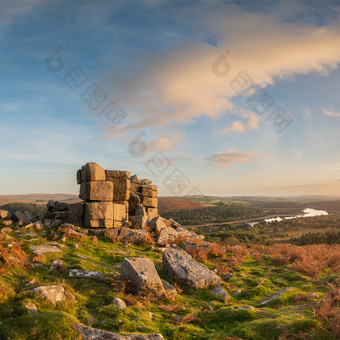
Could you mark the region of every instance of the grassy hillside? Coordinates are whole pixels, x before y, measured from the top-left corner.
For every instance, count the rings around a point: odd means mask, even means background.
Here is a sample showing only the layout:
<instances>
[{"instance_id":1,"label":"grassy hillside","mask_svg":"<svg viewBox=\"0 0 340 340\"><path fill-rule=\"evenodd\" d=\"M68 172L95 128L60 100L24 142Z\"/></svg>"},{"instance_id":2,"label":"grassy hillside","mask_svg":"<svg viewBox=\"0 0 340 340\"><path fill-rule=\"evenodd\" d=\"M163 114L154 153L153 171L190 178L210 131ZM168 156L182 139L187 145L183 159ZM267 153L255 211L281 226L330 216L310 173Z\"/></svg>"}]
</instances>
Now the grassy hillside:
<instances>
[{"instance_id":1,"label":"grassy hillside","mask_svg":"<svg viewBox=\"0 0 340 340\"><path fill-rule=\"evenodd\" d=\"M136 256L148 257L153 260L161 277L175 285L175 280L163 272L161 259L162 253L158 247L126 245L101 237L68 238L65 242L54 242L63 252L56 254L34 256L29 246L51 242L59 237L57 228L47 229L47 235L20 237L23 232L9 234L13 239L0 238L0 339L80 339L73 326L75 322L119 333L160 333L167 339L335 339L339 334L339 311L337 306L340 296L338 282L339 278L340 246L316 246L294 247L287 245L276 245L272 247L260 247L228 246L224 249L216 245L211 252L194 252L194 257L221 275L231 273L231 278L225 278L221 285L228 294L226 299L214 294L207 289L195 289L182 285L177 285L178 294L176 298L159 301L136 297L123 291L119 277L120 265L125 257ZM25 284L34 279L33 286L48 285L61 285L75 296L76 300L53 305L31 293L24 293L29 289ZM74 268L104 272L108 278L104 282L68 277L69 270ZM66 267L66 272L49 271L50 261L57 258L62 260ZM119 297L127 303L128 307L122 310L112 304L113 297ZM28 315L24 306L31 301L37 306L39 313ZM278 291L289 288L280 297L265 304L260 304ZM74 246L75 242L79 245L78 249ZM32 267L38 263L42 265Z\"/></svg>"}]
</instances>

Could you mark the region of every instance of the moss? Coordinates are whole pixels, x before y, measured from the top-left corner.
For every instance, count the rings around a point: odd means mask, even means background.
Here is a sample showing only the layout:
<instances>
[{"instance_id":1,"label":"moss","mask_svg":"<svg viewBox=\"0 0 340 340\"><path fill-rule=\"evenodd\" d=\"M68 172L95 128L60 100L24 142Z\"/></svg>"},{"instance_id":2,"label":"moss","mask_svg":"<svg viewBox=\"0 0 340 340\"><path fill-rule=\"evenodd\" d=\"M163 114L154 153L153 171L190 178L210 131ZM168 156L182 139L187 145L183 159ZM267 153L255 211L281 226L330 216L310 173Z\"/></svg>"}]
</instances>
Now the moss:
<instances>
[{"instance_id":1,"label":"moss","mask_svg":"<svg viewBox=\"0 0 340 340\"><path fill-rule=\"evenodd\" d=\"M64 313L52 312L44 312L33 315L25 315L12 319L5 320L1 326L0 331L0 338L6 339L9 338L13 340L22 340L27 339L44 340L49 339L62 340L66 339L73 340L81 339L80 335L75 330L73 325L76 320L72 317Z\"/></svg>"}]
</instances>

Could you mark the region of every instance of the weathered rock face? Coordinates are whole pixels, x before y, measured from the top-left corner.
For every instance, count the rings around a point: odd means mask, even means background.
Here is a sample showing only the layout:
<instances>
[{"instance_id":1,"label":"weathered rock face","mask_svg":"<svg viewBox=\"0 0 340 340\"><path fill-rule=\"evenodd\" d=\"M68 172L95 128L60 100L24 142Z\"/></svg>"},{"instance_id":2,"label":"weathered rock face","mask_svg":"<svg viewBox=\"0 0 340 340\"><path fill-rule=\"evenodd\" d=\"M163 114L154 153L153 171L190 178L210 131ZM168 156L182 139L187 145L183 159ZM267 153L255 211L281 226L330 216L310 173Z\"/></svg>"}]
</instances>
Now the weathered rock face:
<instances>
[{"instance_id":1,"label":"weathered rock face","mask_svg":"<svg viewBox=\"0 0 340 340\"><path fill-rule=\"evenodd\" d=\"M93 182L82 182L80 188L80 193L79 197L84 200L87 201L110 202L114 201L113 200L113 183L109 181L97 181Z\"/></svg>"},{"instance_id":2,"label":"weathered rock face","mask_svg":"<svg viewBox=\"0 0 340 340\"><path fill-rule=\"evenodd\" d=\"M30 221L29 217L25 214L19 211L15 212L11 217L11 219L15 222L22 223L26 223Z\"/></svg>"},{"instance_id":3,"label":"weathered rock face","mask_svg":"<svg viewBox=\"0 0 340 340\"><path fill-rule=\"evenodd\" d=\"M159 235L157 239L157 244L160 246L164 246L168 244L171 244L175 242L177 237L177 231L170 227L166 227L162 229L161 228Z\"/></svg>"},{"instance_id":4,"label":"weathered rock face","mask_svg":"<svg viewBox=\"0 0 340 340\"><path fill-rule=\"evenodd\" d=\"M69 204L69 208L67 216L67 218L66 218L69 223L76 224L80 225L83 224L84 206L84 202L79 202L77 203Z\"/></svg>"},{"instance_id":5,"label":"weathered rock face","mask_svg":"<svg viewBox=\"0 0 340 340\"><path fill-rule=\"evenodd\" d=\"M166 295L170 298L172 298L176 296L177 295L177 291L175 287L173 285L162 279L162 283L164 288L166 292Z\"/></svg>"},{"instance_id":6,"label":"weathered rock face","mask_svg":"<svg viewBox=\"0 0 340 340\"><path fill-rule=\"evenodd\" d=\"M97 228L98 227L113 228L113 202L84 202L84 226L87 227Z\"/></svg>"},{"instance_id":7,"label":"weathered rock face","mask_svg":"<svg viewBox=\"0 0 340 340\"><path fill-rule=\"evenodd\" d=\"M105 171L101 166L96 163L90 162L85 165L81 168L80 173L81 182L106 181L106 176Z\"/></svg>"},{"instance_id":8,"label":"weathered rock face","mask_svg":"<svg viewBox=\"0 0 340 340\"><path fill-rule=\"evenodd\" d=\"M113 184L114 197L114 201L119 202L128 201L130 197L130 172L126 171L108 170L106 170L106 179L107 181L111 181Z\"/></svg>"},{"instance_id":9,"label":"weathered rock face","mask_svg":"<svg viewBox=\"0 0 340 340\"><path fill-rule=\"evenodd\" d=\"M164 219L160 216L158 216L151 220L151 222L149 224L151 230L157 232L155 233L159 234L161 230L167 227L164 222Z\"/></svg>"},{"instance_id":10,"label":"weathered rock face","mask_svg":"<svg viewBox=\"0 0 340 340\"><path fill-rule=\"evenodd\" d=\"M123 228L119 228L120 231L118 235L119 239L123 242L127 242L131 243L140 244L146 241L148 234L146 230L140 229L135 229Z\"/></svg>"},{"instance_id":11,"label":"weathered rock face","mask_svg":"<svg viewBox=\"0 0 340 340\"><path fill-rule=\"evenodd\" d=\"M122 271L121 276L126 279L133 282L135 286L135 294L147 296L150 293L158 297L161 297L165 295L165 291L161 280L151 259L149 258L124 258L122 265Z\"/></svg>"},{"instance_id":12,"label":"weathered rock face","mask_svg":"<svg viewBox=\"0 0 340 340\"><path fill-rule=\"evenodd\" d=\"M55 285L57 286L41 286L33 289L30 291L36 294L45 299L54 305L58 304L57 303L69 300L73 300L74 302L75 298L74 295L66 291L63 286L59 286Z\"/></svg>"},{"instance_id":13,"label":"weathered rock face","mask_svg":"<svg viewBox=\"0 0 340 340\"><path fill-rule=\"evenodd\" d=\"M35 246L31 246L31 248L34 254L38 256L46 253L57 253L62 251L57 247L53 245L37 245Z\"/></svg>"},{"instance_id":14,"label":"weathered rock face","mask_svg":"<svg viewBox=\"0 0 340 340\"><path fill-rule=\"evenodd\" d=\"M75 324L75 326L78 331L81 335L83 340L164 340L163 336L160 334L149 334L151 335L140 334L122 335L114 333L109 332L102 330L89 327L78 324Z\"/></svg>"},{"instance_id":15,"label":"weathered rock face","mask_svg":"<svg viewBox=\"0 0 340 340\"><path fill-rule=\"evenodd\" d=\"M163 264L163 268L166 273L175 278L186 284L195 288L207 288L210 286L215 286L220 283L221 279L217 274L210 270L202 264L196 261L187 253L183 250L178 247L168 247L164 252L162 258Z\"/></svg>"}]
</instances>

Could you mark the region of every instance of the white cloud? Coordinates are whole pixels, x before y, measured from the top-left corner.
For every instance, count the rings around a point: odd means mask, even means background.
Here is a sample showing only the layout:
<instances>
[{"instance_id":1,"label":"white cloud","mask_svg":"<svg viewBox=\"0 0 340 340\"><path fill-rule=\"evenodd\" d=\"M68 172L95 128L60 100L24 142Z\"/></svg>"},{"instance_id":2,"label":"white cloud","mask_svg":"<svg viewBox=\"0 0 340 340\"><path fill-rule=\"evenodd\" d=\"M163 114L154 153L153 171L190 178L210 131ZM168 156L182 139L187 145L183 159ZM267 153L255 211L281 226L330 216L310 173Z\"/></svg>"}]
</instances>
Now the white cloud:
<instances>
[{"instance_id":1,"label":"white cloud","mask_svg":"<svg viewBox=\"0 0 340 340\"><path fill-rule=\"evenodd\" d=\"M328 116L335 118L340 117L340 112L335 112L333 107L330 107L326 109L323 109L323 113Z\"/></svg>"},{"instance_id":2,"label":"white cloud","mask_svg":"<svg viewBox=\"0 0 340 340\"><path fill-rule=\"evenodd\" d=\"M279 15L274 13L246 13L237 6L217 5L215 1L205 8L200 7L190 8L191 14L183 9L183 15L192 18L191 23L199 38L195 40L185 38L179 39L177 45L167 50L142 56L135 60L133 71L131 71L131 64L119 74L114 74L106 79L108 86L111 85L119 103L128 112L130 121L121 130L126 133L145 128L161 126L172 126L194 121L203 114L215 119L235 108L232 99L236 94L229 84L241 71L246 71L258 86L264 86L274 83L276 78L287 78L297 74L304 74L315 71L324 74L337 67L340 60L340 26L337 24L321 27L281 21ZM230 74L223 78L216 76L212 70L212 65L223 54L226 49L230 51L225 60L230 66ZM207 35L217 40L217 46L203 42ZM258 122L252 119L251 124L255 130ZM243 130L239 123L234 129Z\"/></svg>"},{"instance_id":3,"label":"white cloud","mask_svg":"<svg viewBox=\"0 0 340 340\"><path fill-rule=\"evenodd\" d=\"M222 167L227 167L227 168L231 167L233 163L235 163L248 164L250 159L258 157L256 156L258 155L254 152L245 152L232 150L230 151L217 153L205 158L204 159L210 162L215 165Z\"/></svg>"}]
</instances>

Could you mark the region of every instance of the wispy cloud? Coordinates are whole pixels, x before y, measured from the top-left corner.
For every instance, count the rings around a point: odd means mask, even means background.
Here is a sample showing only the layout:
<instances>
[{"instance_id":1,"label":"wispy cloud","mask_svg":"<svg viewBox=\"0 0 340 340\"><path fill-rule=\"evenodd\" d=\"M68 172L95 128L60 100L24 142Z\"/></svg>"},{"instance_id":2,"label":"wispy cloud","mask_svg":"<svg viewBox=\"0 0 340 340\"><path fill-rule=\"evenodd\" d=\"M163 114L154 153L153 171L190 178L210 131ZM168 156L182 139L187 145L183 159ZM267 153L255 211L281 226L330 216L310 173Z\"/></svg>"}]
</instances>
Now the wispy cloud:
<instances>
[{"instance_id":1,"label":"wispy cloud","mask_svg":"<svg viewBox=\"0 0 340 340\"><path fill-rule=\"evenodd\" d=\"M222 167L227 167L227 168L231 167L234 163L248 164L250 159L256 158L257 154L254 152L245 152L232 150L230 151L217 153L205 158L204 159L215 165Z\"/></svg>"},{"instance_id":2,"label":"wispy cloud","mask_svg":"<svg viewBox=\"0 0 340 340\"><path fill-rule=\"evenodd\" d=\"M328 116L335 118L340 117L340 112L335 112L333 107L330 107L326 109L323 109L323 113Z\"/></svg>"}]
</instances>

